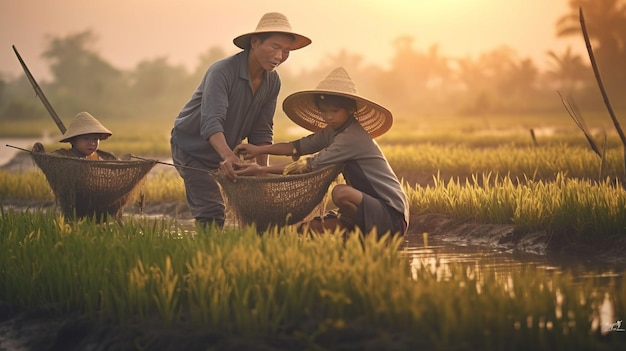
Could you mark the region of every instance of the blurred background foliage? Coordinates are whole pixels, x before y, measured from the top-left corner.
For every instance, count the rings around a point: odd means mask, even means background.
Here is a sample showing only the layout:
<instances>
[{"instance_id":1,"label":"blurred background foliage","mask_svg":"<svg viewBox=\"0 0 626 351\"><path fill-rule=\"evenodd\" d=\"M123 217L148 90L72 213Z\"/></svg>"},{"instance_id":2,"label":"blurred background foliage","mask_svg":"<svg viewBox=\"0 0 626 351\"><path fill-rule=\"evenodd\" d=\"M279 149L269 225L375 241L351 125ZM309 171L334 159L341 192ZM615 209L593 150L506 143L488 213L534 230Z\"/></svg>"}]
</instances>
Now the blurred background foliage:
<instances>
[{"instance_id":1,"label":"blurred background foliage","mask_svg":"<svg viewBox=\"0 0 626 351\"><path fill-rule=\"evenodd\" d=\"M314 88L334 67L343 66L348 70L361 94L388 107L398 122L434 118L438 116L483 117L487 115L523 115L565 113L558 91L586 111L601 112L605 107L587 57L576 54L569 48L561 52L546 51L546 62L542 66L505 45L473 57L448 57L441 54L437 43L424 49L415 47L413 37L398 37L394 43L394 54L387 67L362 65L362 57L345 50L325 58L315 67L297 72L289 71L287 66L278 68L283 84L277 110L277 123L285 119L280 105L285 96L298 90ZM61 37L48 37L41 56L49 63L51 78L38 83L63 121L68 124L77 112L88 111L105 123L125 123L140 122L170 124L190 96L211 63L228 55L222 47L210 47L199 57L197 67L191 71L182 66L169 64L167 56L142 60L132 70L122 70L107 62L96 50L97 35L91 29ZM619 98L626 93L626 6L622 0L601 1L571 0L570 10L554 24L560 37L581 36L578 7L584 4L586 23L601 73L615 110L619 112L626 109L626 100ZM0 125L14 125L10 121L36 121L26 134L41 135L43 131L37 126L45 124L55 134L54 125L24 74L12 78L0 75ZM0 130L0 135L25 134L5 127Z\"/></svg>"}]
</instances>

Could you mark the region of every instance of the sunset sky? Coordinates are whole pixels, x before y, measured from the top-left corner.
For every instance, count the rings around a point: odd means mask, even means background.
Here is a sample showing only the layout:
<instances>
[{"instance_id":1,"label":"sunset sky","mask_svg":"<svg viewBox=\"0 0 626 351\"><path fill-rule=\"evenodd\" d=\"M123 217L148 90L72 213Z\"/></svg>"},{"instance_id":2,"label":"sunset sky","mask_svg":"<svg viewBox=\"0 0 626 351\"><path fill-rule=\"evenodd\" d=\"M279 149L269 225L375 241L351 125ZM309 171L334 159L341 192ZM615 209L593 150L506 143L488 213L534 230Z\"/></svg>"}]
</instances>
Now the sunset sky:
<instances>
[{"instance_id":1,"label":"sunset sky","mask_svg":"<svg viewBox=\"0 0 626 351\"><path fill-rule=\"evenodd\" d=\"M385 67L393 53L393 39L406 35L414 37L414 48L424 51L433 44L438 43L441 55L456 57L474 57L481 53L506 45L516 50L520 57L531 57L540 68L546 64L546 50L552 50L560 54L570 44L576 53L586 54L583 38L556 38L555 22L568 11L568 0L324 0L311 1L277 0L271 2L252 0L186 0L172 1L150 0L118 0L96 1L72 0L5 0L0 2L0 73L12 77L23 73L10 45L15 45L35 76L41 79L48 77L47 64L40 56L46 46L46 36L61 37L91 29L98 38L95 48L106 61L121 69L131 69L142 60L166 56L171 64L182 64L191 69L197 64L199 55L214 46L219 46L231 53L237 51L231 40L236 36L253 30L263 13L276 11L284 13L289 19L294 30L310 37L314 42L309 47L293 52L283 69L298 70L316 65L324 57L335 54L344 47L348 53L361 55L365 63L373 63Z\"/></svg>"}]
</instances>

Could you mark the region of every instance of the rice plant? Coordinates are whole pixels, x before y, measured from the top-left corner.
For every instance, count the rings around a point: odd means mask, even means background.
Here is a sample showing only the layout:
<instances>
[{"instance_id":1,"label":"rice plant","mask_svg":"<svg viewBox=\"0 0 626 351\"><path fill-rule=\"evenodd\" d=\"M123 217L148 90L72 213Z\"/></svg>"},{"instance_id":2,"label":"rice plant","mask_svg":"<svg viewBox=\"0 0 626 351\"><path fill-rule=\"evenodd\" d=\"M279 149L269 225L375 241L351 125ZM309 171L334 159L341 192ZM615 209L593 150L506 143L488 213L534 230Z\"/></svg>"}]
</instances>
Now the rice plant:
<instances>
[{"instance_id":1,"label":"rice plant","mask_svg":"<svg viewBox=\"0 0 626 351\"><path fill-rule=\"evenodd\" d=\"M624 234L625 222L624 189L613 179L619 179L620 157L615 149L607 155L607 173L616 177L600 177L598 171L601 162L591 150L580 150L563 145L547 148L522 149L506 145L492 149L476 150L460 147L426 145L384 146L388 159L398 174L410 176L416 174L429 178L432 185L423 185L411 183L405 178L405 188L410 200L411 213L436 212L485 223L497 223L514 224L521 230L547 230L552 232L573 233L578 239L605 238ZM52 201L54 197L43 175L37 170L18 173L0 172L0 201L7 203L18 201ZM175 171L162 169L152 171L140 190L145 203L169 201L184 202L184 187L181 179Z\"/></svg>"},{"instance_id":2,"label":"rice plant","mask_svg":"<svg viewBox=\"0 0 626 351\"><path fill-rule=\"evenodd\" d=\"M431 212L448 214L461 219L468 219L483 223L513 224L522 231L530 232L538 230L546 230L551 233L568 234L582 242L590 240L607 240L617 236L623 237L626 233L626 192L622 186L609 179L599 183L584 180L567 178L562 174L558 174L554 182L527 180L522 183L514 182L508 177L501 178L484 173L480 182L477 176L464 182L453 180L446 181L436 176L434 186L422 187L418 185L407 190L411 210L415 213Z\"/></svg>"},{"instance_id":3,"label":"rice plant","mask_svg":"<svg viewBox=\"0 0 626 351\"><path fill-rule=\"evenodd\" d=\"M70 223L51 213L2 211L0 225L0 302L22 309L43 308L57 314L82 313L95 320L112 325L153 322L228 335L285 335L305 345L325 348L341 333L357 333L362 339L393 333L411 348L442 349L619 349L626 345L624 337L605 338L598 317L607 296L615 316L623 316L626 296L622 280L600 286L592 278L577 282L571 274L553 272L530 266L520 270L497 272L457 263L435 263L434 267L418 264L405 255L399 238L354 235L345 242L337 232L315 238L301 237L288 228L272 230L259 237L253 227L221 231L212 228L198 231L194 236L182 235L170 221L133 220L122 228L114 224L98 225L86 220Z\"/></svg>"}]
</instances>

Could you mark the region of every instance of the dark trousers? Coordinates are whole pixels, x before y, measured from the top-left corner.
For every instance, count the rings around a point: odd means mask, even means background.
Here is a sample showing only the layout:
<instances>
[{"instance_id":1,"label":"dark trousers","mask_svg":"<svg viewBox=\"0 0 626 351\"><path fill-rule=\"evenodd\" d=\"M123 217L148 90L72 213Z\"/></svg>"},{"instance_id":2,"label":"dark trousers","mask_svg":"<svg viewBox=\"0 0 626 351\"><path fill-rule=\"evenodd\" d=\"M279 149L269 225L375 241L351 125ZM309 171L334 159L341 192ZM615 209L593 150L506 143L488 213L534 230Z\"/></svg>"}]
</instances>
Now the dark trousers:
<instances>
[{"instance_id":1,"label":"dark trousers","mask_svg":"<svg viewBox=\"0 0 626 351\"><path fill-rule=\"evenodd\" d=\"M171 144L173 164L204 170L206 168L206 172L198 170L177 167L177 171L184 181L187 203L192 214L198 223L205 226L213 224L223 227L225 220L225 205L218 185L216 181L210 173L216 170L210 169L205 165L184 152L175 144Z\"/></svg>"}]
</instances>

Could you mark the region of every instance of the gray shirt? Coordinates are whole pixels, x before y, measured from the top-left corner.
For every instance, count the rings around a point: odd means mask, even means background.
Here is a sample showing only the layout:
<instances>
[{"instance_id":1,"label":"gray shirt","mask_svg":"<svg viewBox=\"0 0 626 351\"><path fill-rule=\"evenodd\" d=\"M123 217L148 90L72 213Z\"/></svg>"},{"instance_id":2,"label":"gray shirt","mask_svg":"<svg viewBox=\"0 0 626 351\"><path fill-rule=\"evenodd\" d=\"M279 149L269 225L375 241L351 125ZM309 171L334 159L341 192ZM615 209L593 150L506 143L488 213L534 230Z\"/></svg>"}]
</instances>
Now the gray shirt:
<instances>
[{"instance_id":1,"label":"gray shirt","mask_svg":"<svg viewBox=\"0 0 626 351\"><path fill-rule=\"evenodd\" d=\"M271 143L273 140L273 118L281 83L277 71L265 72L262 81L255 94L253 94L248 70L248 50L242 52L218 61L209 67L203 79L175 120L171 135L171 142L176 144L186 153L212 169L217 168L221 158L207 140L215 133L223 132L228 146L232 149L246 138L250 144Z\"/></svg>"},{"instance_id":2,"label":"gray shirt","mask_svg":"<svg viewBox=\"0 0 626 351\"><path fill-rule=\"evenodd\" d=\"M327 127L318 132L292 142L298 154L303 155L318 153L308 159L308 167L313 170L329 165L340 163L344 164L343 174L347 184L358 190L382 201L403 215L408 227L409 221L409 208L407 198L398 179L378 145L361 125L351 117L342 128L338 130Z\"/></svg>"}]
</instances>

